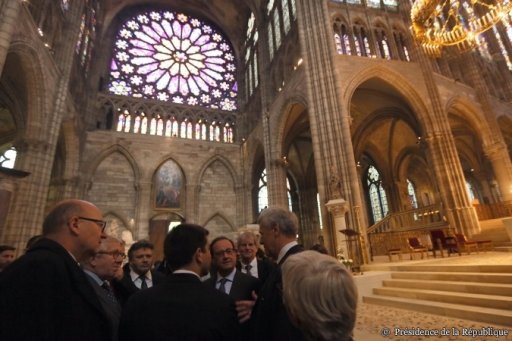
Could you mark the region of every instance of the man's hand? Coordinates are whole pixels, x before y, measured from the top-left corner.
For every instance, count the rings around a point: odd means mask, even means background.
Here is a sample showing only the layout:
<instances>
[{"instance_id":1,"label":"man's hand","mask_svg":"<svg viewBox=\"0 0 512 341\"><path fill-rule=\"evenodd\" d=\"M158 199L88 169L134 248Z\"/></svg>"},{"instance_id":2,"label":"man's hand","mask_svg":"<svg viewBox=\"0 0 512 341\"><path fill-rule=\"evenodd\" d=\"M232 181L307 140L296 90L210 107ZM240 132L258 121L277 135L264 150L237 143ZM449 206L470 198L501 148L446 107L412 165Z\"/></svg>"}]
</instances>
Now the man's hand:
<instances>
[{"instance_id":1,"label":"man's hand","mask_svg":"<svg viewBox=\"0 0 512 341\"><path fill-rule=\"evenodd\" d=\"M252 312L252 310L256 302L258 296L256 295L255 291L252 291L252 296L253 300L244 300L236 301L235 304L238 317L239 321L239 323L243 323L249 320L251 316Z\"/></svg>"}]
</instances>

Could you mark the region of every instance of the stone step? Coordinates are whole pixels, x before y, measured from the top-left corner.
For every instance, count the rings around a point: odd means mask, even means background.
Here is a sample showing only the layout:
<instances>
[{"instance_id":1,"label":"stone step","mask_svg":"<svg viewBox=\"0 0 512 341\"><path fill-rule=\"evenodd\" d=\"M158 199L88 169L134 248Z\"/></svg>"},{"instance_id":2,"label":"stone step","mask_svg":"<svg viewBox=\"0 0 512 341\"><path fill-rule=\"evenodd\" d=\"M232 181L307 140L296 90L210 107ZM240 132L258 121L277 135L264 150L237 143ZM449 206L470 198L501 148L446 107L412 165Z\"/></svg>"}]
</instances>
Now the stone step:
<instances>
[{"instance_id":1,"label":"stone step","mask_svg":"<svg viewBox=\"0 0 512 341\"><path fill-rule=\"evenodd\" d=\"M406 280L384 280L382 284L386 287L414 289L436 290L443 291L491 295L512 296L512 284L503 284L485 283L469 282L447 281L428 281Z\"/></svg>"},{"instance_id":2,"label":"stone step","mask_svg":"<svg viewBox=\"0 0 512 341\"><path fill-rule=\"evenodd\" d=\"M367 303L376 304L398 308L405 309L438 315L458 318L494 324L506 326L512 326L512 311L508 310L468 306L464 305L450 303L426 301L427 300L410 299L372 295L363 297L363 302Z\"/></svg>"},{"instance_id":3,"label":"stone step","mask_svg":"<svg viewBox=\"0 0 512 341\"><path fill-rule=\"evenodd\" d=\"M512 274L488 273L445 272L414 272L393 272L391 275L392 279L407 279L421 281L433 280L436 281L448 281L471 282L496 283L507 284L512 283Z\"/></svg>"},{"instance_id":4,"label":"stone step","mask_svg":"<svg viewBox=\"0 0 512 341\"><path fill-rule=\"evenodd\" d=\"M512 245L503 245L501 246L495 246L493 250L495 251L502 252L512 252Z\"/></svg>"},{"instance_id":5,"label":"stone step","mask_svg":"<svg viewBox=\"0 0 512 341\"><path fill-rule=\"evenodd\" d=\"M398 288L386 287L382 287L373 289L374 294L378 295L398 297L408 299L416 299L449 303L463 305L507 310L512 311L512 297L506 296L489 295L440 291L432 290L422 290Z\"/></svg>"},{"instance_id":6,"label":"stone step","mask_svg":"<svg viewBox=\"0 0 512 341\"><path fill-rule=\"evenodd\" d=\"M507 273L512 275L512 265L401 265L390 268L394 271L403 271L426 272L469 272L488 273L498 273L503 274Z\"/></svg>"}]
</instances>

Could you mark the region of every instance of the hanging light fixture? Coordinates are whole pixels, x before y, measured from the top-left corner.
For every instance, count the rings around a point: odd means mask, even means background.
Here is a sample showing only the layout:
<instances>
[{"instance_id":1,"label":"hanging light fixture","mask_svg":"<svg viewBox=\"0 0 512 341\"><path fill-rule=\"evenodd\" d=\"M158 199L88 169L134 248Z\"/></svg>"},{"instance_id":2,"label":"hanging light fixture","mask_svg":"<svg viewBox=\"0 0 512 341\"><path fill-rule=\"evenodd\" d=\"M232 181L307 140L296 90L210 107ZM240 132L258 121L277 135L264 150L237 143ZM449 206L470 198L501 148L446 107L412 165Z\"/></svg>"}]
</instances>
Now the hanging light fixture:
<instances>
[{"instance_id":1,"label":"hanging light fixture","mask_svg":"<svg viewBox=\"0 0 512 341\"><path fill-rule=\"evenodd\" d=\"M512 8L512 0L416 0L412 6L411 17L412 23L411 30L415 38L429 56L434 57L440 57L443 49L455 48L457 52L465 52L477 46L477 36L490 29L497 23L508 15Z\"/></svg>"}]
</instances>

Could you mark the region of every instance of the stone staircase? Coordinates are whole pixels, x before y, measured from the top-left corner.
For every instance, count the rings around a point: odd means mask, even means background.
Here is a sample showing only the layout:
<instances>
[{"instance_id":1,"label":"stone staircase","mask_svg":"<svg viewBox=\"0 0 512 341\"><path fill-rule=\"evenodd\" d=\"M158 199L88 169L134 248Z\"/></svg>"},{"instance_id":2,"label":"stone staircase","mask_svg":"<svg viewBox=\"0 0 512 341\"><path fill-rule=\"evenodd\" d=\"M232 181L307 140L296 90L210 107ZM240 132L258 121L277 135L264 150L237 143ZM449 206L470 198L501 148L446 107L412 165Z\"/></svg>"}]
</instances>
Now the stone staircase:
<instances>
[{"instance_id":1,"label":"stone staircase","mask_svg":"<svg viewBox=\"0 0 512 341\"><path fill-rule=\"evenodd\" d=\"M503 222L503 218L499 218L497 219L493 219L480 221L481 232L473 235L470 239L473 240L493 240L494 246L494 251L512 252L512 242L505 229Z\"/></svg>"},{"instance_id":2,"label":"stone staircase","mask_svg":"<svg viewBox=\"0 0 512 341\"><path fill-rule=\"evenodd\" d=\"M398 266L391 274L391 279L383 281L383 287L374 288L371 295L363 296L363 302L412 310L439 315L489 323L506 326L512 326L512 265L412 265L408 266Z\"/></svg>"}]
</instances>

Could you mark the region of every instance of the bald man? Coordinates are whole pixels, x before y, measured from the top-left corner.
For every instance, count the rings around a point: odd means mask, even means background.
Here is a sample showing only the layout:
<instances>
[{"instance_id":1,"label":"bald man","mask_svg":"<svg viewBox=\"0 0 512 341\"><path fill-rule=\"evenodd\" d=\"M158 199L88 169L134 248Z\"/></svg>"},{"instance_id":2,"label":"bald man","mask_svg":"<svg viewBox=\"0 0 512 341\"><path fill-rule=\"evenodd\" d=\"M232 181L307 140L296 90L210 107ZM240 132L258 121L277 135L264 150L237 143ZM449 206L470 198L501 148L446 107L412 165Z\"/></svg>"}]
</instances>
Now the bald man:
<instances>
[{"instance_id":1,"label":"bald man","mask_svg":"<svg viewBox=\"0 0 512 341\"><path fill-rule=\"evenodd\" d=\"M73 340L77 341L96 340L111 340L108 320L96 294L79 264L95 253L100 245L101 239L106 237L104 231L106 224L99 209L90 202L74 199L58 203L45 218L43 225L43 238L36 242L27 253L11 264L4 272L0 284L0 340Z\"/></svg>"}]
</instances>

